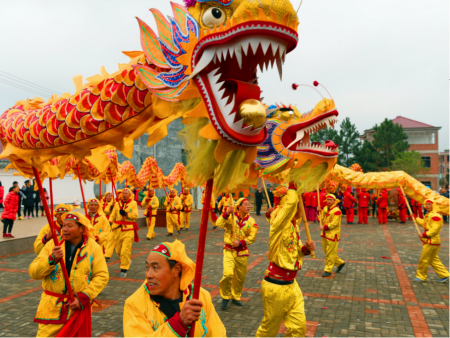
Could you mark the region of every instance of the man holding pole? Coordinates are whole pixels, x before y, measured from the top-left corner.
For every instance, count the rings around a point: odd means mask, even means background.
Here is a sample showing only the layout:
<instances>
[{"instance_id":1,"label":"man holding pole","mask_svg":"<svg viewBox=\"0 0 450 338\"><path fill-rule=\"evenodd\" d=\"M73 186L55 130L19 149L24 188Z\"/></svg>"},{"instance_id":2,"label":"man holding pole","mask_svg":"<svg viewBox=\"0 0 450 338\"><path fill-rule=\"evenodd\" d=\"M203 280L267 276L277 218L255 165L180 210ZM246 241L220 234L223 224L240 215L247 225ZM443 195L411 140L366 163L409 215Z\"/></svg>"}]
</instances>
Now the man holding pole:
<instances>
[{"instance_id":1,"label":"man holding pole","mask_svg":"<svg viewBox=\"0 0 450 338\"><path fill-rule=\"evenodd\" d=\"M223 300L220 307L225 310L231 298L232 303L238 306L242 306L241 297L241 293L245 282L249 252L248 247L255 241L259 227L254 219L249 215L250 207L250 202L245 198L241 198L236 202L235 207L229 206L226 212L218 219L216 224L220 228L225 228L224 241L225 245L223 249L224 256L223 265L223 277L220 283L220 293Z\"/></svg>"},{"instance_id":2,"label":"man holding pole","mask_svg":"<svg viewBox=\"0 0 450 338\"><path fill-rule=\"evenodd\" d=\"M303 296L296 280L297 271L301 269L303 257L315 250L315 242L309 242L303 245L300 239L299 223L301 219L301 210L298 204L299 200L296 190L290 189L282 199L275 213L271 207L266 215L270 218L269 253L269 265L266 271L264 279L261 285L261 292L264 310L264 318L257 332L255 337L276 337L283 320L287 330L285 336L304 337L306 332L306 321Z\"/></svg>"},{"instance_id":3,"label":"man holding pole","mask_svg":"<svg viewBox=\"0 0 450 338\"><path fill-rule=\"evenodd\" d=\"M95 298L107 285L109 278L108 270L101 247L96 243L93 233L94 229L86 217L76 212L71 212L63 216L62 236L60 246L55 246L53 241L48 243L30 265L29 272L31 277L36 280L42 280L43 292L34 321L39 323L37 337L55 337L61 330L65 330L63 336L90 336L91 332L85 331L90 329L91 315L91 305ZM66 290L65 278L63 277L61 261L65 261L67 271L69 276L75 297L71 301ZM76 327L80 330L75 333L70 331Z\"/></svg>"},{"instance_id":4,"label":"man holding pole","mask_svg":"<svg viewBox=\"0 0 450 338\"><path fill-rule=\"evenodd\" d=\"M193 203L193 197L190 193L190 192L189 188L185 187L183 190L183 192L180 196L181 202L182 204L181 215L180 219L181 223L180 229L185 229L186 231L189 229L190 225L190 220L191 210Z\"/></svg>"},{"instance_id":5,"label":"man holding pole","mask_svg":"<svg viewBox=\"0 0 450 338\"><path fill-rule=\"evenodd\" d=\"M165 236L173 236L173 227L180 233L180 211L182 208L181 200L176 194L176 189L170 189L169 194L164 201L164 205L166 208L166 223L168 234Z\"/></svg>"},{"instance_id":6,"label":"man holding pole","mask_svg":"<svg viewBox=\"0 0 450 338\"><path fill-rule=\"evenodd\" d=\"M364 187L357 195L358 201L359 213L358 215L359 219L358 224L368 224L368 211L370 200L370 195L366 190Z\"/></svg>"},{"instance_id":7,"label":"man holding pole","mask_svg":"<svg viewBox=\"0 0 450 338\"><path fill-rule=\"evenodd\" d=\"M154 189L149 189L147 194L149 195L143 199L142 206L145 209L144 214L146 217L146 223L148 228L148 232L146 237L148 241L149 240L153 239L155 236L154 228L156 223L157 210L159 206L159 199L155 195Z\"/></svg>"},{"instance_id":8,"label":"man holding pole","mask_svg":"<svg viewBox=\"0 0 450 338\"><path fill-rule=\"evenodd\" d=\"M94 233L95 239L102 249L105 255L107 242L111 231L111 227L108 220L105 216L98 213L100 206L100 202L97 198L93 198L88 200L87 204L88 210L88 216L87 216L95 230Z\"/></svg>"},{"instance_id":9,"label":"man holding pole","mask_svg":"<svg viewBox=\"0 0 450 338\"><path fill-rule=\"evenodd\" d=\"M327 277L331 276L332 270L334 266L337 266L336 274L341 271L345 265L345 262L337 255L339 240L340 242L340 230L342 213L338 207L339 200L332 194L327 194L327 206L322 210L319 206L318 210L323 224L319 227L322 232L321 234L322 240L322 245L326 256L325 261L325 270L322 276Z\"/></svg>"},{"instance_id":10,"label":"man holding pole","mask_svg":"<svg viewBox=\"0 0 450 338\"><path fill-rule=\"evenodd\" d=\"M421 218L416 218L414 214L411 214L415 219L418 224L422 226L425 230L419 237L423 244L422 252L418 266L416 275L415 282L425 282L427 279L427 272L430 265L440 278L439 282L445 282L449 280L449 273L442 263L438 256L441 244L441 240L439 234L443 225L443 219L442 215L438 213L438 210L435 201L428 199L425 203L425 208L428 212L423 219Z\"/></svg>"}]
</instances>

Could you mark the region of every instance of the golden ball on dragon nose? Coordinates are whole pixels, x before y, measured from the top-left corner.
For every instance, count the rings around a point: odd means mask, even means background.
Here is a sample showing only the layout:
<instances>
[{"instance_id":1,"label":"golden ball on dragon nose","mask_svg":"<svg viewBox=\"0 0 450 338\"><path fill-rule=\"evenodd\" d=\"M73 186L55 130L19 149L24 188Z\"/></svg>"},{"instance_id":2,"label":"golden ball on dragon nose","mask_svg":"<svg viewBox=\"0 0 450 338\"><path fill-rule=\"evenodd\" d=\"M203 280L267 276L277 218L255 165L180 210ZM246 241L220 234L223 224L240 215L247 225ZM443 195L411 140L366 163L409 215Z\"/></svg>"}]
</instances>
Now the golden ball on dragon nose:
<instances>
[{"instance_id":1,"label":"golden ball on dragon nose","mask_svg":"<svg viewBox=\"0 0 450 338\"><path fill-rule=\"evenodd\" d=\"M244 119L244 124L248 126L252 125L254 129L260 128L260 127L264 126L266 118L266 109L262 102L254 99L247 99L240 104L237 114L236 121Z\"/></svg>"}]
</instances>

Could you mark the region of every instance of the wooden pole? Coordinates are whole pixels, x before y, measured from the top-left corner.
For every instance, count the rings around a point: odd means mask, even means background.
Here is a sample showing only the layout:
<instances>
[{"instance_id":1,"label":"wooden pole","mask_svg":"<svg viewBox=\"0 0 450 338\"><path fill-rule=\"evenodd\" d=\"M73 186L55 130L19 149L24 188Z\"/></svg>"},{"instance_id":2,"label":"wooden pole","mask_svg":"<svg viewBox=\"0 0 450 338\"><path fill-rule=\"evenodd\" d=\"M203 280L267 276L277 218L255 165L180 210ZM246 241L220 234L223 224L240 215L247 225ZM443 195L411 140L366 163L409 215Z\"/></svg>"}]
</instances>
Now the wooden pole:
<instances>
[{"instance_id":1,"label":"wooden pole","mask_svg":"<svg viewBox=\"0 0 450 338\"><path fill-rule=\"evenodd\" d=\"M206 235L208 224L208 218L211 206L211 200L213 184L213 180L212 178L207 181L205 191L205 196L203 208L201 218L199 237L197 252L196 266L195 273L193 292L193 299L199 299L200 288L204 258L205 251ZM194 337L195 332L195 328L196 322L191 323L191 328L189 332L189 337Z\"/></svg>"},{"instance_id":2,"label":"wooden pole","mask_svg":"<svg viewBox=\"0 0 450 338\"><path fill-rule=\"evenodd\" d=\"M409 211L410 213L410 215L414 222L416 229L420 237L422 237L421 234L421 233L416 222L415 217L413 217L411 216L413 213L410 206L408 199L407 199L402 186L400 185L401 190L403 194L405 200Z\"/></svg>"},{"instance_id":3,"label":"wooden pole","mask_svg":"<svg viewBox=\"0 0 450 338\"><path fill-rule=\"evenodd\" d=\"M54 220L51 216L50 210L45 196L39 172L34 166L33 168L34 175L38 185L41 198L44 208L50 227L52 234L52 238L55 246L60 246L58 238L56 234ZM74 298L73 290L72 290L69 277L67 271L64 259L60 259L59 263L61 266L66 287L69 297L70 302L73 302Z\"/></svg>"},{"instance_id":4,"label":"wooden pole","mask_svg":"<svg viewBox=\"0 0 450 338\"><path fill-rule=\"evenodd\" d=\"M82 195L83 203L86 217L88 214L85 198L84 192L82 184L82 180L80 174L79 163L77 163L77 169L78 175L80 186L81 191Z\"/></svg>"},{"instance_id":5,"label":"wooden pole","mask_svg":"<svg viewBox=\"0 0 450 338\"><path fill-rule=\"evenodd\" d=\"M267 200L268 205L271 209L272 207L268 194L266 187L265 181L263 177L261 177L261 178L263 185Z\"/></svg>"},{"instance_id":6,"label":"wooden pole","mask_svg":"<svg viewBox=\"0 0 450 338\"><path fill-rule=\"evenodd\" d=\"M317 189L317 193L318 207L319 205L321 209L322 208L320 198L319 186L317 183L316 191ZM322 226L322 221L321 217L318 217L319 219L320 226Z\"/></svg>"},{"instance_id":7,"label":"wooden pole","mask_svg":"<svg viewBox=\"0 0 450 338\"><path fill-rule=\"evenodd\" d=\"M52 178L49 177L49 188L51 207L51 211L50 209L51 214L51 218L53 221L54 217L54 206L53 193L52 182Z\"/></svg>"},{"instance_id":8,"label":"wooden pole","mask_svg":"<svg viewBox=\"0 0 450 338\"><path fill-rule=\"evenodd\" d=\"M299 199L299 200L302 216L302 218L305 226L305 230L308 242L312 242L311 235L310 236L309 226L307 220L305 211L302 198L300 194ZM311 258L315 259L315 255L314 251L311 251Z\"/></svg>"}]
</instances>

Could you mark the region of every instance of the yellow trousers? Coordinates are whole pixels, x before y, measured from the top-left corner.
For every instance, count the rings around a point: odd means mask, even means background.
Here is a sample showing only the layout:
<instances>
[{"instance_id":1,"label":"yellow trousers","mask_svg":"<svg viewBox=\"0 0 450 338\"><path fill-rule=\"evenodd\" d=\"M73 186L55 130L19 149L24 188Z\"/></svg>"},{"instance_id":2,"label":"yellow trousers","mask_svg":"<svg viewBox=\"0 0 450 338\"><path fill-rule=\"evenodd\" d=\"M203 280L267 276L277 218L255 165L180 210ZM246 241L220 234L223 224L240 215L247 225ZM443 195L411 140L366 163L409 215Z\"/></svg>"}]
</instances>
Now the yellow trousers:
<instances>
[{"instance_id":1,"label":"yellow trousers","mask_svg":"<svg viewBox=\"0 0 450 338\"><path fill-rule=\"evenodd\" d=\"M181 220L181 224L180 228L183 229L185 227L187 229L189 229L190 225L190 217L191 213L189 212L190 213L181 212L181 216L180 214Z\"/></svg>"},{"instance_id":2,"label":"yellow trousers","mask_svg":"<svg viewBox=\"0 0 450 338\"><path fill-rule=\"evenodd\" d=\"M428 280L427 279L427 272L429 265L433 268L437 274L441 279L444 278L449 277L449 273L444 266L438 257L438 253L440 249L440 246L434 245L424 244L422 252L416 273L416 277L424 281Z\"/></svg>"},{"instance_id":3,"label":"yellow trousers","mask_svg":"<svg viewBox=\"0 0 450 338\"><path fill-rule=\"evenodd\" d=\"M304 337L306 332L306 320L304 308L304 301L302 293L296 281L292 284L288 285L279 285L263 280L261 287L261 293L263 302L264 316L263 320L256 333L256 337L276 337L283 320L287 331L284 337Z\"/></svg>"},{"instance_id":4,"label":"yellow trousers","mask_svg":"<svg viewBox=\"0 0 450 338\"><path fill-rule=\"evenodd\" d=\"M36 336L39 337L56 337L56 336L61 330L64 326L64 324L43 324L39 323L38 326L38 331Z\"/></svg>"},{"instance_id":5,"label":"yellow trousers","mask_svg":"<svg viewBox=\"0 0 450 338\"><path fill-rule=\"evenodd\" d=\"M175 228L178 232L180 227L178 220L178 214L174 214L167 212L166 215L166 224L169 235L173 233L173 229L175 226Z\"/></svg>"},{"instance_id":6,"label":"yellow trousers","mask_svg":"<svg viewBox=\"0 0 450 338\"><path fill-rule=\"evenodd\" d=\"M109 233L106 245L105 257L107 257L111 258L114 252L115 242L115 238L114 234L115 232L112 228L110 233Z\"/></svg>"},{"instance_id":7,"label":"yellow trousers","mask_svg":"<svg viewBox=\"0 0 450 338\"><path fill-rule=\"evenodd\" d=\"M156 220L156 216L154 217L146 217L146 221L148 229L148 232L146 237L149 239L151 239L155 237L154 227L155 227Z\"/></svg>"},{"instance_id":8,"label":"yellow trousers","mask_svg":"<svg viewBox=\"0 0 450 338\"><path fill-rule=\"evenodd\" d=\"M240 300L243 287L245 282L247 271L248 256L238 257L235 251L224 250L223 269L223 277L219 284L221 297L224 299L229 299Z\"/></svg>"},{"instance_id":9,"label":"yellow trousers","mask_svg":"<svg viewBox=\"0 0 450 338\"><path fill-rule=\"evenodd\" d=\"M325 267L324 271L330 273L332 273L333 266L337 266L337 267L343 264L344 264L344 262L337 254L338 246L339 242L335 241L331 241L327 239L323 238L322 239L322 245L326 256L325 261Z\"/></svg>"},{"instance_id":10,"label":"yellow trousers","mask_svg":"<svg viewBox=\"0 0 450 338\"><path fill-rule=\"evenodd\" d=\"M116 252L118 255L121 263L119 268L127 270L130 268L131 260L131 254L132 246L134 239L134 231L121 231L121 227L119 227L114 230L115 248Z\"/></svg>"}]
</instances>

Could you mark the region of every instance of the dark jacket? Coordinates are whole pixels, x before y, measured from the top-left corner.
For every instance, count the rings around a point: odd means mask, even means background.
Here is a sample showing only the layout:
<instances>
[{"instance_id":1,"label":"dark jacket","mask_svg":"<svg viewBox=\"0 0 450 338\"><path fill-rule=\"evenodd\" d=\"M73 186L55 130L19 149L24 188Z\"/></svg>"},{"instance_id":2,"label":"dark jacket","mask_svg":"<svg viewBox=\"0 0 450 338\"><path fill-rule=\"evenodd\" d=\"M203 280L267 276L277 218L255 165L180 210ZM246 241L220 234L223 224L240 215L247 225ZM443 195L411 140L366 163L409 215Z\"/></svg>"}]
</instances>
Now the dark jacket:
<instances>
[{"instance_id":1,"label":"dark jacket","mask_svg":"<svg viewBox=\"0 0 450 338\"><path fill-rule=\"evenodd\" d=\"M272 191L269 190L267 191L270 202L272 207L274 206L274 196Z\"/></svg>"},{"instance_id":2,"label":"dark jacket","mask_svg":"<svg viewBox=\"0 0 450 338\"><path fill-rule=\"evenodd\" d=\"M262 192L256 191L255 194L255 200L257 205L261 205L263 202L264 196Z\"/></svg>"},{"instance_id":3,"label":"dark jacket","mask_svg":"<svg viewBox=\"0 0 450 338\"><path fill-rule=\"evenodd\" d=\"M22 203L25 206L33 206L34 204L34 194L35 194L34 190L32 186L28 187L26 185L26 187L21 189L23 194Z\"/></svg>"}]
</instances>

